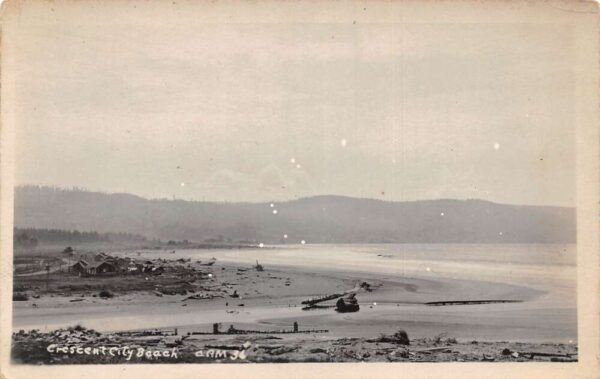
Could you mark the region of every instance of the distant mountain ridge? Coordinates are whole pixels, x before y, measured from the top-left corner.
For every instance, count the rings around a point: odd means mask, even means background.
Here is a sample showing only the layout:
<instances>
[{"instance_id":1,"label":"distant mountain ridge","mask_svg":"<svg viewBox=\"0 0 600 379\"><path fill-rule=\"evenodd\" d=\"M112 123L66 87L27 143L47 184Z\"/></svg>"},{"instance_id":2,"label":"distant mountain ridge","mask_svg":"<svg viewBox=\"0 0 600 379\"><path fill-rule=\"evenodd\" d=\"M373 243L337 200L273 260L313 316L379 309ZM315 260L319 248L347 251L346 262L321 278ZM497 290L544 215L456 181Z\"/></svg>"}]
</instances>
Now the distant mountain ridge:
<instances>
[{"instance_id":1,"label":"distant mountain ridge","mask_svg":"<svg viewBox=\"0 0 600 379\"><path fill-rule=\"evenodd\" d=\"M405 202L396 202L328 195L274 203L274 208L268 203L222 203L175 200L151 200L128 194L109 194L79 190L54 189L47 187L26 186L15 188L15 228L45 228L105 232L120 232L144 235L148 238L202 240L209 239L271 243L298 243L302 240L313 243L574 243L576 236L576 213L574 208L563 207L506 205L480 200L429 200Z\"/></svg>"}]
</instances>

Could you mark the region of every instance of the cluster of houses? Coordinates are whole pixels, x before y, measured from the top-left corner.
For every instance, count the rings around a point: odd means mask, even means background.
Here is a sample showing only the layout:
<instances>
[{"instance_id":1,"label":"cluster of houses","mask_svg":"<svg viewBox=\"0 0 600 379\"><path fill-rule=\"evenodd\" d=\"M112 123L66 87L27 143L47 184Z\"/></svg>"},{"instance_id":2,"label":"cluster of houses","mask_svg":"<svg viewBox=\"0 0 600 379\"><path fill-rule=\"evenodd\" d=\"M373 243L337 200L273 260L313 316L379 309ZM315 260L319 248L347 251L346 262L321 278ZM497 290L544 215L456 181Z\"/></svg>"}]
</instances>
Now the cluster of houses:
<instances>
[{"instance_id":1,"label":"cluster of houses","mask_svg":"<svg viewBox=\"0 0 600 379\"><path fill-rule=\"evenodd\" d=\"M69 267L69 271L80 276L113 275L122 274L139 274L144 273L148 274L159 275L164 272L164 267L156 264L150 260L144 261L138 261L132 258L126 257L114 257L104 253L99 253L91 259L81 258L75 263Z\"/></svg>"}]
</instances>

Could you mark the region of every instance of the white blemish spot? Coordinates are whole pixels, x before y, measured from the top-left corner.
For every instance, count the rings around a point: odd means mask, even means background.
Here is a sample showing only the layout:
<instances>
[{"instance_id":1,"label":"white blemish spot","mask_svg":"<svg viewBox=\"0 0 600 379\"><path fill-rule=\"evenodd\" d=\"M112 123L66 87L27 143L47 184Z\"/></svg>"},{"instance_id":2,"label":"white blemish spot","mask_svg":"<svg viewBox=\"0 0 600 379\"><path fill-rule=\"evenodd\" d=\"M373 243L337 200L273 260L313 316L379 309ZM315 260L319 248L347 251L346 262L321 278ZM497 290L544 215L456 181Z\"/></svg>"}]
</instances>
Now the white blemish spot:
<instances>
[{"instance_id":1,"label":"white blemish spot","mask_svg":"<svg viewBox=\"0 0 600 379\"><path fill-rule=\"evenodd\" d=\"M305 240L301 240L301 244L304 244L302 245L306 244L306 241Z\"/></svg>"},{"instance_id":2,"label":"white blemish spot","mask_svg":"<svg viewBox=\"0 0 600 379\"><path fill-rule=\"evenodd\" d=\"M494 143L493 147L494 147L495 150L499 150L500 146L500 144L498 143Z\"/></svg>"},{"instance_id":3,"label":"white blemish spot","mask_svg":"<svg viewBox=\"0 0 600 379\"><path fill-rule=\"evenodd\" d=\"M441 212L440 215L443 216L446 214L443 212Z\"/></svg>"},{"instance_id":4,"label":"white blemish spot","mask_svg":"<svg viewBox=\"0 0 600 379\"><path fill-rule=\"evenodd\" d=\"M298 164L295 166L299 169L302 167L300 166L302 165Z\"/></svg>"},{"instance_id":5,"label":"white blemish spot","mask_svg":"<svg viewBox=\"0 0 600 379\"><path fill-rule=\"evenodd\" d=\"M373 305L376 306L378 304L375 302L373 302Z\"/></svg>"},{"instance_id":6,"label":"white blemish spot","mask_svg":"<svg viewBox=\"0 0 600 379\"><path fill-rule=\"evenodd\" d=\"M275 208L272 212L273 214L277 214L278 212Z\"/></svg>"},{"instance_id":7,"label":"white blemish spot","mask_svg":"<svg viewBox=\"0 0 600 379\"><path fill-rule=\"evenodd\" d=\"M208 276L208 277L212 278L213 275L209 273Z\"/></svg>"},{"instance_id":8,"label":"white blemish spot","mask_svg":"<svg viewBox=\"0 0 600 379\"><path fill-rule=\"evenodd\" d=\"M499 235L503 235L503 232L499 232Z\"/></svg>"},{"instance_id":9,"label":"white blemish spot","mask_svg":"<svg viewBox=\"0 0 600 379\"><path fill-rule=\"evenodd\" d=\"M182 182L180 183L181 187L184 187L186 185L184 184L186 183Z\"/></svg>"},{"instance_id":10,"label":"white blemish spot","mask_svg":"<svg viewBox=\"0 0 600 379\"><path fill-rule=\"evenodd\" d=\"M287 233L286 235L285 233L283 236L284 239L287 239L288 237Z\"/></svg>"},{"instance_id":11,"label":"white blemish spot","mask_svg":"<svg viewBox=\"0 0 600 379\"><path fill-rule=\"evenodd\" d=\"M296 162L295 158L291 158L290 161L291 163L295 163Z\"/></svg>"},{"instance_id":12,"label":"white blemish spot","mask_svg":"<svg viewBox=\"0 0 600 379\"><path fill-rule=\"evenodd\" d=\"M263 243L259 243L259 247L261 248L265 246L264 245Z\"/></svg>"},{"instance_id":13,"label":"white blemish spot","mask_svg":"<svg viewBox=\"0 0 600 379\"><path fill-rule=\"evenodd\" d=\"M272 209L274 207L274 203L271 203L270 206Z\"/></svg>"},{"instance_id":14,"label":"white blemish spot","mask_svg":"<svg viewBox=\"0 0 600 379\"><path fill-rule=\"evenodd\" d=\"M426 271L430 272L432 270L430 269L432 268L428 267L427 266Z\"/></svg>"},{"instance_id":15,"label":"white blemish spot","mask_svg":"<svg viewBox=\"0 0 600 379\"><path fill-rule=\"evenodd\" d=\"M344 147L347 145L347 141L346 139L342 139L340 142L341 146Z\"/></svg>"}]
</instances>

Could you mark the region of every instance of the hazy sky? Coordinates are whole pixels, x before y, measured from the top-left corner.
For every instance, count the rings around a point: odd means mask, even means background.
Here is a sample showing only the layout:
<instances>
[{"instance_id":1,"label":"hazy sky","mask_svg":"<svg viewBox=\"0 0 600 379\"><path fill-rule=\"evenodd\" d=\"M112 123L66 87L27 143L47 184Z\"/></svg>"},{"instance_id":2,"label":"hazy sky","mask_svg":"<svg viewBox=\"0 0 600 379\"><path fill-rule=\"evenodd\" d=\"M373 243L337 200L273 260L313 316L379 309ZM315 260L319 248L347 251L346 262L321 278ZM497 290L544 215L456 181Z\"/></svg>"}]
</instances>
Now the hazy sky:
<instances>
[{"instance_id":1,"label":"hazy sky","mask_svg":"<svg viewBox=\"0 0 600 379\"><path fill-rule=\"evenodd\" d=\"M46 23L25 28L18 34L16 61L21 63L17 76L17 184L76 186L111 192L128 192L148 197L241 201L269 201L325 194L400 200L443 198L478 198L507 203L574 205L573 83L570 57L571 35L566 27L516 24L493 25L423 24L204 24L191 22L131 25L116 21L111 23Z\"/></svg>"}]
</instances>

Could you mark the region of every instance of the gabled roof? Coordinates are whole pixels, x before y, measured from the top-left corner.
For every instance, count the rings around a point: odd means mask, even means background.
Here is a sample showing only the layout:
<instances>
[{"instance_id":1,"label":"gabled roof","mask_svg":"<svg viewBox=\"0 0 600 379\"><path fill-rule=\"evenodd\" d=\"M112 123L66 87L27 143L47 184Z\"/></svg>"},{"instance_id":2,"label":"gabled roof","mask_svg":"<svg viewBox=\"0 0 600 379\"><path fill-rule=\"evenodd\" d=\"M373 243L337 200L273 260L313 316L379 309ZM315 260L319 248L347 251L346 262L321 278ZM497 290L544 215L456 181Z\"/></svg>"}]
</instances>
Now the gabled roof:
<instances>
[{"instance_id":1,"label":"gabled roof","mask_svg":"<svg viewBox=\"0 0 600 379\"><path fill-rule=\"evenodd\" d=\"M109 266L115 267L115 265L109 262L105 261L100 261L102 262L96 262L86 267L91 268L96 268L104 264L111 265Z\"/></svg>"},{"instance_id":2,"label":"gabled roof","mask_svg":"<svg viewBox=\"0 0 600 379\"><path fill-rule=\"evenodd\" d=\"M89 263L83 259L80 259L80 260L73 264L73 266L77 265L78 264L82 264L80 265L88 267Z\"/></svg>"}]
</instances>

